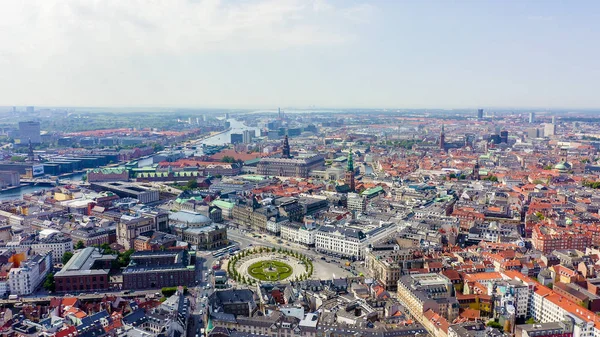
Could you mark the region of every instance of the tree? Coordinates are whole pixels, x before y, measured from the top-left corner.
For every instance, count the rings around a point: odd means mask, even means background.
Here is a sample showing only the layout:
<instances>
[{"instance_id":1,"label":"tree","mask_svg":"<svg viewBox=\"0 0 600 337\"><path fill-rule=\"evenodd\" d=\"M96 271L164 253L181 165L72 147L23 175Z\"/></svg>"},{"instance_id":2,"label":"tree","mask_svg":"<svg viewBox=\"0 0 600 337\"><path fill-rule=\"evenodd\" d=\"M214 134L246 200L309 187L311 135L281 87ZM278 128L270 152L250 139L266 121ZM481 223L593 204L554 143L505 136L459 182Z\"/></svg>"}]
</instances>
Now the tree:
<instances>
[{"instance_id":1,"label":"tree","mask_svg":"<svg viewBox=\"0 0 600 337\"><path fill-rule=\"evenodd\" d=\"M163 150L164 150L164 146L160 144L156 143L154 145L153 143L153 148L154 152L159 152Z\"/></svg>"},{"instance_id":2,"label":"tree","mask_svg":"<svg viewBox=\"0 0 600 337\"><path fill-rule=\"evenodd\" d=\"M117 259L120 267L124 267L128 266L130 261L130 256L136 251L133 249L131 249L119 254Z\"/></svg>"},{"instance_id":3,"label":"tree","mask_svg":"<svg viewBox=\"0 0 600 337\"><path fill-rule=\"evenodd\" d=\"M188 189L194 189L198 188L198 184L197 180L193 179L187 182L185 187Z\"/></svg>"},{"instance_id":4,"label":"tree","mask_svg":"<svg viewBox=\"0 0 600 337\"><path fill-rule=\"evenodd\" d=\"M228 156L224 156L221 160L221 162L228 163L234 163L236 161L234 157Z\"/></svg>"},{"instance_id":5,"label":"tree","mask_svg":"<svg viewBox=\"0 0 600 337\"><path fill-rule=\"evenodd\" d=\"M528 319L524 322L527 324L535 324L536 322L536 320L532 317Z\"/></svg>"},{"instance_id":6,"label":"tree","mask_svg":"<svg viewBox=\"0 0 600 337\"><path fill-rule=\"evenodd\" d=\"M495 321L490 321L486 324L489 328L490 327L498 329L503 329L503 326L499 323Z\"/></svg>"},{"instance_id":7,"label":"tree","mask_svg":"<svg viewBox=\"0 0 600 337\"><path fill-rule=\"evenodd\" d=\"M73 253L68 251L64 253L62 257L62 263L65 264L72 258L73 254Z\"/></svg>"},{"instance_id":8,"label":"tree","mask_svg":"<svg viewBox=\"0 0 600 337\"><path fill-rule=\"evenodd\" d=\"M545 218L544 215L540 212L539 211L535 213L536 217L542 221L546 219Z\"/></svg>"},{"instance_id":9,"label":"tree","mask_svg":"<svg viewBox=\"0 0 600 337\"><path fill-rule=\"evenodd\" d=\"M54 275L53 273L49 273L47 276L45 281L43 285L44 289L49 290L47 291L54 292L55 290L55 284Z\"/></svg>"},{"instance_id":10,"label":"tree","mask_svg":"<svg viewBox=\"0 0 600 337\"><path fill-rule=\"evenodd\" d=\"M161 290L162 294L166 297L169 297L173 295L177 290L177 288L175 287L163 287Z\"/></svg>"},{"instance_id":11,"label":"tree","mask_svg":"<svg viewBox=\"0 0 600 337\"><path fill-rule=\"evenodd\" d=\"M75 248L76 249L81 249L85 248L85 245L83 241L80 240L76 243Z\"/></svg>"}]
</instances>

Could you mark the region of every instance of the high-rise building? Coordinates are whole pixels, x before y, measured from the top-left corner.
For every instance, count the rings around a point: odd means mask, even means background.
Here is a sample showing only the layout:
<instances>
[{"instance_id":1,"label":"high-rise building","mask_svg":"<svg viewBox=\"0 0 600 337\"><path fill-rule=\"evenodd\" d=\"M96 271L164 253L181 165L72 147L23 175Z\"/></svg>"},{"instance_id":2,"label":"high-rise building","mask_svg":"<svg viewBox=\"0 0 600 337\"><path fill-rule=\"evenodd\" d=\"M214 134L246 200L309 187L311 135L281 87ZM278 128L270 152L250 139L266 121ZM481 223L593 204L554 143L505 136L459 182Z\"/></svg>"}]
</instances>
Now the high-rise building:
<instances>
[{"instance_id":1,"label":"high-rise building","mask_svg":"<svg viewBox=\"0 0 600 337\"><path fill-rule=\"evenodd\" d=\"M26 108L26 112L29 113L34 113L35 109L34 110L34 106L27 106Z\"/></svg>"},{"instance_id":2,"label":"high-rise building","mask_svg":"<svg viewBox=\"0 0 600 337\"><path fill-rule=\"evenodd\" d=\"M527 134L528 138L539 138L543 137L543 130L541 130L535 127L527 129Z\"/></svg>"},{"instance_id":3,"label":"high-rise building","mask_svg":"<svg viewBox=\"0 0 600 337\"><path fill-rule=\"evenodd\" d=\"M353 161L353 153L351 148L350 151L348 155L347 164L347 169L345 175L345 182L348 187L349 187L351 192L354 192L355 188L355 179L354 174L355 176Z\"/></svg>"},{"instance_id":4,"label":"high-rise building","mask_svg":"<svg viewBox=\"0 0 600 337\"><path fill-rule=\"evenodd\" d=\"M529 115L529 124L533 124L535 120L535 114L534 112L530 112Z\"/></svg>"},{"instance_id":5,"label":"high-rise building","mask_svg":"<svg viewBox=\"0 0 600 337\"><path fill-rule=\"evenodd\" d=\"M230 133L230 143L232 144L236 144L243 143L243 134L232 133L231 135Z\"/></svg>"},{"instance_id":6,"label":"high-rise building","mask_svg":"<svg viewBox=\"0 0 600 337\"><path fill-rule=\"evenodd\" d=\"M444 126L442 123L442 126L440 134L439 145L440 149L444 150L445 148L445 137Z\"/></svg>"},{"instance_id":7,"label":"high-rise building","mask_svg":"<svg viewBox=\"0 0 600 337\"><path fill-rule=\"evenodd\" d=\"M34 144L38 144L41 143L40 128L40 123L33 121L26 121L24 122L19 122L19 137L21 141L21 144L28 144L29 140Z\"/></svg>"},{"instance_id":8,"label":"high-rise building","mask_svg":"<svg viewBox=\"0 0 600 337\"><path fill-rule=\"evenodd\" d=\"M252 143L253 139L254 137L255 139L256 134L255 130L244 130L243 133L243 143L246 144Z\"/></svg>"},{"instance_id":9,"label":"high-rise building","mask_svg":"<svg viewBox=\"0 0 600 337\"><path fill-rule=\"evenodd\" d=\"M500 132L500 139L501 143L508 143L508 131L504 130Z\"/></svg>"},{"instance_id":10,"label":"high-rise building","mask_svg":"<svg viewBox=\"0 0 600 337\"><path fill-rule=\"evenodd\" d=\"M544 126L544 136L550 137L555 135L556 129L556 127L554 123L546 123Z\"/></svg>"},{"instance_id":11,"label":"high-rise building","mask_svg":"<svg viewBox=\"0 0 600 337\"><path fill-rule=\"evenodd\" d=\"M483 115L484 109L478 109L477 112L477 119L479 120L483 119Z\"/></svg>"}]
</instances>

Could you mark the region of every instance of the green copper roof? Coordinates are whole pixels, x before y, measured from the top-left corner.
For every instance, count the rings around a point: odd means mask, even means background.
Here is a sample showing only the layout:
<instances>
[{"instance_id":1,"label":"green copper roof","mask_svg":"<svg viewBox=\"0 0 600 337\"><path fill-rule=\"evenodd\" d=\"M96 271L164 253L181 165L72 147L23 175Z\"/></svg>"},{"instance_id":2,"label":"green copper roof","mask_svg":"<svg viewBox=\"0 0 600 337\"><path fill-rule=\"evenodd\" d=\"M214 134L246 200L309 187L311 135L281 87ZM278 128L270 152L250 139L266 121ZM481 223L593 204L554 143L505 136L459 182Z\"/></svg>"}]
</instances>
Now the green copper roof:
<instances>
[{"instance_id":1,"label":"green copper roof","mask_svg":"<svg viewBox=\"0 0 600 337\"><path fill-rule=\"evenodd\" d=\"M376 186L376 187L368 189L362 192L361 195L367 195L365 196L373 195L378 193L383 192L383 188L380 186Z\"/></svg>"},{"instance_id":2,"label":"green copper roof","mask_svg":"<svg viewBox=\"0 0 600 337\"><path fill-rule=\"evenodd\" d=\"M232 209L234 206L234 204L226 201L220 200L214 200L211 204L220 208Z\"/></svg>"},{"instance_id":3,"label":"green copper roof","mask_svg":"<svg viewBox=\"0 0 600 337\"><path fill-rule=\"evenodd\" d=\"M97 168L88 170L88 173L93 172L93 173L112 174L120 174L127 170L123 167L114 167L112 168Z\"/></svg>"},{"instance_id":4,"label":"green copper roof","mask_svg":"<svg viewBox=\"0 0 600 337\"><path fill-rule=\"evenodd\" d=\"M348 156L347 167L347 171L350 172L354 172L354 168L353 155L352 149L350 149Z\"/></svg>"},{"instance_id":5,"label":"green copper roof","mask_svg":"<svg viewBox=\"0 0 600 337\"><path fill-rule=\"evenodd\" d=\"M242 179L250 181L262 181L266 178L264 176L258 175L245 175L241 177Z\"/></svg>"}]
</instances>

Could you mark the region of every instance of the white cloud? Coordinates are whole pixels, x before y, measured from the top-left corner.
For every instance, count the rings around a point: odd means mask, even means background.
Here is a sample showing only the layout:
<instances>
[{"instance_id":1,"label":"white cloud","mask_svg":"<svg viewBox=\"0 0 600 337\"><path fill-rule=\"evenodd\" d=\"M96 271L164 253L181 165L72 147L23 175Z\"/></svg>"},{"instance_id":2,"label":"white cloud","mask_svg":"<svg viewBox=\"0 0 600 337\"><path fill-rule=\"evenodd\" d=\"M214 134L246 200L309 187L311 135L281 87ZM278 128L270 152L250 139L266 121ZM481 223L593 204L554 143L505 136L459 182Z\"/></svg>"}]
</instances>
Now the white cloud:
<instances>
[{"instance_id":1,"label":"white cloud","mask_svg":"<svg viewBox=\"0 0 600 337\"><path fill-rule=\"evenodd\" d=\"M366 3L355 5L351 7L346 8L342 11L345 18L352 21L356 23L366 23L371 21L376 12L376 7L370 4Z\"/></svg>"},{"instance_id":2,"label":"white cloud","mask_svg":"<svg viewBox=\"0 0 600 337\"><path fill-rule=\"evenodd\" d=\"M308 1L302 0L263 0L237 3L215 0L168 0L160 1L138 0L31 0L27 1L5 1L0 12L0 46L16 57L38 53L46 53L53 55L84 52L91 53L125 53L138 52L181 53L202 51L229 50L277 49L299 46L337 44L351 40L354 35L346 29L347 20L356 21L370 5L335 10L333 6L323 0Z\"/></svg>"}]
</instances>

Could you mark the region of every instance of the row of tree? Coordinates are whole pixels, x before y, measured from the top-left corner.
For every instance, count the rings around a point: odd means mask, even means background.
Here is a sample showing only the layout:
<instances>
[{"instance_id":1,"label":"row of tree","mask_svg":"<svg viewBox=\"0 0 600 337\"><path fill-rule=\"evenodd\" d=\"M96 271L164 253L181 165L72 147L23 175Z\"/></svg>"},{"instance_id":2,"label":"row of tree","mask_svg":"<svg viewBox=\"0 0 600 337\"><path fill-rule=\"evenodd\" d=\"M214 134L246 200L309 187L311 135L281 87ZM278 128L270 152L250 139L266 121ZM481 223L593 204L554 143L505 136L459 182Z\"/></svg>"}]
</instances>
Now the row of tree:
<instances>
[{"instance_id":1,"label":"row of tree","mask_svg":"<svg viewBox=\"0 0 600 337\"><path fill-rule=\"evenodd\" d=\"M244 250L229 259L227 271L231 278L240 283L245 284L254 285L257 281L252 278L247 278L239 272L235 266L237 262L241 259L254 254L260 254L269 252L273 253L277 252L283 254L296 258L303 262L306 269L306 272L294 278L294 281L299 281L308 279L312 275L314 268L312 261L306 256L298 252L280 248L255 247L257 248Z\"/></svg>"}]
</instances>

